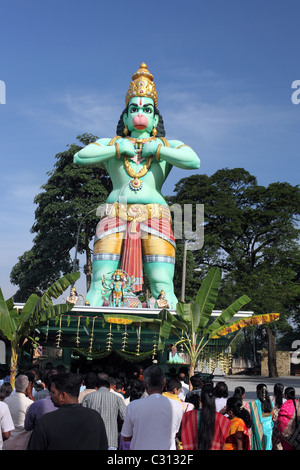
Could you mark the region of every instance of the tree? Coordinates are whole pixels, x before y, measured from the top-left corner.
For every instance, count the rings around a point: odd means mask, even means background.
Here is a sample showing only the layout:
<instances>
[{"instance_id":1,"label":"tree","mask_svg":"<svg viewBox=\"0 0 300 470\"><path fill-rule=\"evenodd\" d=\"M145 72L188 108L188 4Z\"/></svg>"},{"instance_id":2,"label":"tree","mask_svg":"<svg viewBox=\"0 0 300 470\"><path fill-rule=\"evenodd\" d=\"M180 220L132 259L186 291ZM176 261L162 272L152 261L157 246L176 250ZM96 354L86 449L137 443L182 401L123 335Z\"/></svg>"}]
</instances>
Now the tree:
<instances>
[{"instance_id":1,"label":"tree","mask_svg":"<svg viewBox=\"0 0 300 470\"><path fill-rule=\"evenodd\" d=\"M226 298L244 293L252 298L249 308L255 312L264 313L275 311L282 313L280 322L275 325L285 329L287 316L294 312L296 299L299 298L299 282L297 285L297 271L300 259L299 244L299 232L297 225L299 215L300 201L299 187L284 183L273 183L266 187L258 185L255 177L243 168L218 170L213 176L196 175L180 180L175 187L175 195L170 199L179 204L204 204L205 219L203 248L194 254L195 265L204 270L210 265L219 266L223 272L223 286L219 300L220 306ZM276 376L275 347L275 329L273 323L266 333L269 344L269 372L271 376Z\"/></svg>"},{"instance_id":2,"label":"tree","mask_svg":"<svg viewBox=\"0 0 300 470\"><path fill-rule=\"evenodd\" d=\"M79 253L86 252L86 260L85 271L88 289L91 278L91 254L89 243L94 235L97 222L96 210L97 206L104 202L111 189L111 182L103 164L93 167L80 167L72 162L74 154L82 148L76 144L71 144L65 151L55 155L56 161L53 170L47 173L49 180L41 187L42 191L35 197L34 202L37 206L35 213L35 221L31 230L35 235L32 248L21 255L17 264L13 267L10 277L12 283L20 287L14 297L14 301L24 301L32 292L40 295L62 274L70 273L75 269L69 252L75 247L79 224L84 220L80 228L78 248ZM90 134L84 134L76 138L85 146L98 138Z\"/></svg>"},{"instance_id":3,"label":"tree","mask_svg":"<svg viewBox=\"0 0 300 470\"><path fill-rule=\"evenodd\" d=\"M0 291L0 333L10 341L11 347L11 353L10 382L14 388L15 379L17 372L18 359L20 350L26 338L36 341L34 337L36 329L50 319L70 311L75 304L66 303L53 305L51 298L56 299L72 284L80 277L80 273L71 273L59 279L40 297L35 294L31 294L20 313L11 299L5 301L1 288Z\"/></svg>"}]
</instances>

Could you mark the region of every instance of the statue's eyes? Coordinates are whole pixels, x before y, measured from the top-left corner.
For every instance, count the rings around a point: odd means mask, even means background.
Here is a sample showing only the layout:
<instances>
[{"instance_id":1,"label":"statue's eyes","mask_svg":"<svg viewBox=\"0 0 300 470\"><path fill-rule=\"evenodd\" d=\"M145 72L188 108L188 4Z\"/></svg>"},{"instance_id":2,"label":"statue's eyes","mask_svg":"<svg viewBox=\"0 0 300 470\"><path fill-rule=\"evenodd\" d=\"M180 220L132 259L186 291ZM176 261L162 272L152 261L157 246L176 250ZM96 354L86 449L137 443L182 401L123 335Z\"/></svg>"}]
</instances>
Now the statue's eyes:
<instances>
[{"instance_id":1,"label":"statue's eyes","mask_svg":"<svg viewBox=\"0 0 300 470\"><path fill-rule=\"evenodd\" d=\"M135 113L138 112L138 108L136 107L131 107L130 110L131 113Z\"/></svg>"},{"instance_id":2,"label":"statue's eyes","mask_svg":"<svg viewBox=\"0 0 300 470\"><path fill-rule=\"evenodd\" d=\"M150 108L146 108L144 109L145 113L151 114L152 113L152 109Z\"/></svg>"}]
</instances>

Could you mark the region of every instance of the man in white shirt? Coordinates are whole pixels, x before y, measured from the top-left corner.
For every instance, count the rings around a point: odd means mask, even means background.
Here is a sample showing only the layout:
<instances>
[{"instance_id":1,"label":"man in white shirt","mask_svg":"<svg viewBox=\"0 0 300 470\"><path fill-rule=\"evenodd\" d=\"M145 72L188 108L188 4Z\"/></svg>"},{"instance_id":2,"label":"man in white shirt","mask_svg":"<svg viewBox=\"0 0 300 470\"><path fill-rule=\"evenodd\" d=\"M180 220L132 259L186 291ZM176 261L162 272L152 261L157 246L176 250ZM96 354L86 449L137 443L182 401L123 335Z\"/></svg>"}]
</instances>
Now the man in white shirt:
<instances>
[{"instance_id":1,"label":"man in white shirt","mask_svg":"<svg viewBox=\"0 0 300 470\"><path fill-rule=\"evenodd\" d=\"M31 433L31 431L26 431L24 427L25 418L27 410L34 402L26 396L26 391L30 381L26 375L20 375L16 377L15 384L15 393L5 398L4 402L8 405L15 429L12 430L10 438L4 442L3 447L4 450L26 450Z\"/></svg>"},{"instance_id":2,"label":"man in white shirt","mask_svg":"<svg viewBox=\"0 0 300 470\"><path fill-rule=\"evenodd\" d=\"M181 367L179 370L178 375L178 379L179 379L181 383L181 388L177 398L179 398L184 401L186 396L189 391L189 385L185 383L186 378L188 375L188 369L185 367Z\"/></svg>"},{"instance_id":3,"label":"man in white shirt","mask_svg":"<svg viewBox=\"0 0 300 470\"><path fill-rule=\"evenodd\" d=\"M11 431L14 430L14 425L9 409L8 405L2 401L0 401L0 450L2 450L3 443L3 439L4 441L8 439L9 439Z\"/></svg>"},{"instance_id":4,"label":"man in white shirt","mask_svg":"<svg viewBox=\"0 0 300 470\"><path fill-rule=\"evenodd\" d=\"M178 397L179 398L183 401L185 401L186 395L188 394L189 390L189 385L185 382L187 376L188 378L188 369L185 367L180 367L178 374L178 379L180 380L181 384L181 388L179 392Z\"/></svg>"},{"instance_id":5,"label":"man in white shirt","mask_svg":"<svg viewBox=\"0 0 300 470\"><path fill-rule=\"evenodd\" d=\"M149 367L145 370L143 375L147 397L132 401L128 405L121 433L125 441L131 441L130 450L176 450L175 438L179 430L183 413L181 403L161 395L165 385L165 378L162 370L157 364Z\"/></svg>"}]
</instances>

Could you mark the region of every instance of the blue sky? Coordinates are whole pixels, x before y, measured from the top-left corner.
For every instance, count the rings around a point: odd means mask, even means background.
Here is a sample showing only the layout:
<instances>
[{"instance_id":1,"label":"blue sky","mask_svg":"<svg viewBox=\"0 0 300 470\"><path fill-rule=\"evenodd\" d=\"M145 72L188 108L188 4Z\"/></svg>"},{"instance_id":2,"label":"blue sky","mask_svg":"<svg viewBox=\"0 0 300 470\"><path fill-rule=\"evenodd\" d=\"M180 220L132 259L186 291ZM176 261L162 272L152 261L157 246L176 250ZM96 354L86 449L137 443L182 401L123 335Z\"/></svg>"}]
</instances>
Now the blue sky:
<instances>
[{"instance_id":1,"label":"blue sky","mask_svg":"<svg viewBox=\"0 0 300 470\"><path fill-rule=\"evenodd\" d=\"M55 161L54 156L76 140L76 136L84 132L94 133L100 137L115 136L116 125L124 106L125 95L132 75L144 60L154 76L159 98L158 107L163 117L168 138L181 140L194 148L201 160L200 172L210 175L221 168L243 167L257 177L258 183L264 185L277 181L285 181L295 185L299 183L300 106L292 103L292 82L300 79L299 54L299 0L203 0L134 2L89 0L84 2L76 0L13 0L1 3L0 52L0 79L5 85L5 104L0 104L1 222L0 244L1 248L0 285L6 298L12 295L18 288L9 284L9 273L21 254L32 247L31 227L34 221L34 197L47 179L46 172L52 169ZM174 169L164 187L164 194L170 194L179 179L193 173L188 171Z\"/></svg>"}]
</instances>

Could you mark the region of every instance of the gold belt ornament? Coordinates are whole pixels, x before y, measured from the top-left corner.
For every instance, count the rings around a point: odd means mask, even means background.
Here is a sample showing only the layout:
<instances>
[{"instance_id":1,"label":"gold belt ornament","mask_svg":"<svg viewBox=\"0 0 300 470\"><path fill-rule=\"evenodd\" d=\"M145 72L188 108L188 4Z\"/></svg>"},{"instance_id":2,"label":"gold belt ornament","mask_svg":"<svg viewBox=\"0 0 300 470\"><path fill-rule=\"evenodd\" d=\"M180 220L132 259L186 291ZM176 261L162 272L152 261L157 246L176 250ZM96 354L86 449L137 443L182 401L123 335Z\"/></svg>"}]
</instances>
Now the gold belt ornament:
<instances>
[{"instance_id":1,"label":"gold belt ornament","mask_svg":"<svg viewBox=\"0 0 300 470\"><path fill-rule=\"evenodd\" d=\"M170 209L166 206L154 203L150 204L122 204L116 203L114 204L107 204L106 210L104 216L111 218L117 217L127 222L132 222L131 232L136 234L136 224L140 223L152 218L156 218L158 219L165 218L171 221Z\"/></svg>"}]
</instances>

